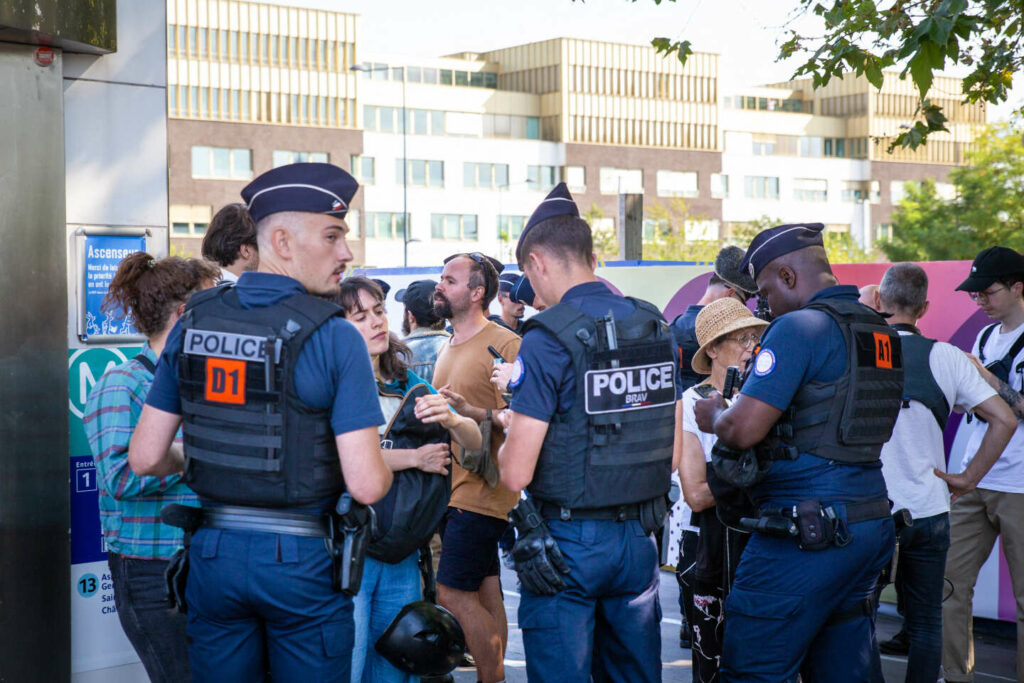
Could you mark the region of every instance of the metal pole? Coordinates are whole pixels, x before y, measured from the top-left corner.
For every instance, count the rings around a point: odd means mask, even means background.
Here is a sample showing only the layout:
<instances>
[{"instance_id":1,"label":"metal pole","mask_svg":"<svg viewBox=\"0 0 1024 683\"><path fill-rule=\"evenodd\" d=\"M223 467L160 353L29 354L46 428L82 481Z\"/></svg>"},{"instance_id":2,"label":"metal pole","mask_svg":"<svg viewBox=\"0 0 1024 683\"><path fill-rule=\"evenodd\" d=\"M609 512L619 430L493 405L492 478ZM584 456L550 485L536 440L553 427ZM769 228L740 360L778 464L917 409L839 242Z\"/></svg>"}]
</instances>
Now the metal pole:
<instances>
[{"instance_id":1,"label":"metal pole","mask_svg":"<svg viewBox=\"0 0 1024 683\"><path fill-rule=\"evenodd\" d=\"M408 179L407 136L408 114L406 104L406 81L407 67L402 67L402 118L403 176L403 267L408 267L408 246L410 239L409 230L407 201Z\"/></svg>"}]
</instances>

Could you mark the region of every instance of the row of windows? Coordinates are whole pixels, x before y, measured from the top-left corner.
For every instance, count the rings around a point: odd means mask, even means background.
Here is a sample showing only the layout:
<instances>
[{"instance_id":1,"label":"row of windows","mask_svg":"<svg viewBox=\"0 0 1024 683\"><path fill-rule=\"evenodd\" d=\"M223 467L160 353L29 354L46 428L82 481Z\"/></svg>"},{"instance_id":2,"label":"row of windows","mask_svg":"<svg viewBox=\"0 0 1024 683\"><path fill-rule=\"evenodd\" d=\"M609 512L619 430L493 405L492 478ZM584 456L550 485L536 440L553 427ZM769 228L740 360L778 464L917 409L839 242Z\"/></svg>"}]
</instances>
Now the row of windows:
<instances>
[{"instance_id":1,"label":"row of windows","mask_svg":"<svg viewBox=\"0 0 1024 683\"><path fill-rule=\"evenodd\" d=\"M475 240L479 239L478 224L478 216L474 214L443 214L431 213L431 240ZM364 237L375 239L392 239L401 240L405 237L403 214L390 212L366 212L363 231ZM498 238L504 241L519 239L528 217L523 216L497 215ZM355 227L359 223L358 219L349 221L351 226ZM411 215L409 225L411 230Z\"/></svg>"},{"instance_id":2,"label":"row of windows","mask_svg":"<svg viewBox=\"0 0 1024 683\"><path fill-rule=\"evenodd\" d=\"M568 91L649 99L660 99L714 103L717 99L717 79L709 77L680 75L643 71L585 66L569 66L568 71Z\"/></svg>"},{"instance_id":3,"label":"row of windows","mask_svg":"<svg viewBox=\"0 0 1024 683\"><path fill-rule=\"evenodd\" d=\"M569 116L570 141L635 146L686 148L714 150L717 146L717 127L711 124L653 121L634 119L614 119L592 116Z\"/></svg>"},{"instance_id":4,"label":"row of windows","mask_svg":"<svg viewBox=\"0 0 1024 683\"><path fill-rule=\"evenodd\" d=\"M805 100L793 98L774 98L750 96L725 96L722 102L725 109L738 109L795 113L813 114L814 106L813 100Z\"/></svg>"},{"instance_id":5,"label":"row of windows","mask_svg":"<svg viewBox=\"0 0 1024 683\"><path fill-rule=\"evenodd\" d=\"M355 47L353 43L259 33L168 24L168 55L173 56L274 66L345 72L354 63Z\"/></svg>"},{"instance_id":6,"label":"row of windows","mask_svg":"<svg viewBox=\"0 0 1024 683\"><path fill-rule=\"evenodd\" d=\"M390 80L399 82L403 81L403 71L407 82L498 89L498 75L492 72L456 70L414 66L390 66L384 63L373 63L363 62L362 67L363 77L372 80Z\"/></svg>"},{"instance_id":7,"label":"row of windows","mask_svg":"<svg viewBox=\"0 0 1024 683\"><path fill-rule=\"evenodd\" d=\"M499 89L538 94L561 91L561 72L559 67L553 65L515 71L508 73L504 73L499 76Z\"/></svg>"},{"instance_id":8,"label":"row of windows","mask_svg":"<svg viewBox=\"0 0 1024 683\"><path fill-rule=\"evenodd\" d=\"M883 93L876 93L875 98L875 114L881 116L890 116L909 119L917 115L917 108L920 101L916 95L903 95ZM986 108L982 105L965 103L956 99L935 97L929 98L933 104L942 107L943 112L948 119L955 122L986 123Z\"/></svg>"},{"instance_id":9,"label":"row of windows","mask_svg":"<svg viewBox=\"0 0 1024 683\"><path fill-rule=\"evenodd\" d=\"M867 93L856 94L826 97L820 99L820 114L827 116L832 116L847 117L865 115L868 113L868 104L869 102Z\"/></svg>"},{"instance_id":10,"label":"row of windows","mask_svg":"<svg viewBox=\"0 0 1024 683\"><path fill-rule=\"evenodd\" d=\"M804 136L765 134L754 134L728 131L725 135L725 148L727 152L743 153L748 150L755 156L793 156L817 158L824 157L849 158L866 158L868 154L868 138L825 138L818 136Z\"/></svg>"},{"instance_id":11,"label":"row of windows","mask_svg":"<svg viewBox=\"0 0 1024 683\"><path fill-rule=\"evenodd\" d=\"M827 179L802 178L794 178L792 182L793 200L805 202L827 202L829 195L829 183ZM744 176L744 197L748 199L780 199L779 177ZM880 199L879 181L843 181L840 196L842 201L847 202L870 201L876 204ZM902 182L899 187L902 191Z\"/></svg>"},{"instance_id":12,"label":"row of windows","mask_svg":"<svg viewBox=\"0 0 1024 683\"><path fill-rule=\"evenodd\" d=\"M410 134L439 136L443 135L510 138L523 139L540 139L540 121L539 117L491 114L475 114L437 110L407 109L405 119L405 131ZM363 130L386 133L402 133L402 107L363 105Z\"/></svg>"},{"instance_id":13,"label":"row of windows","mask_svg":"<svg viewBox=\"0 0 1024 683\"><path fill-rule=\"evenodd\" d=\"M270 92L255 92L242 90L191 86L168 86L168 114L173 117L291 124L330 127L346 127L354 118L354 100L343 98Z\"/></svg>"}]
</instances>

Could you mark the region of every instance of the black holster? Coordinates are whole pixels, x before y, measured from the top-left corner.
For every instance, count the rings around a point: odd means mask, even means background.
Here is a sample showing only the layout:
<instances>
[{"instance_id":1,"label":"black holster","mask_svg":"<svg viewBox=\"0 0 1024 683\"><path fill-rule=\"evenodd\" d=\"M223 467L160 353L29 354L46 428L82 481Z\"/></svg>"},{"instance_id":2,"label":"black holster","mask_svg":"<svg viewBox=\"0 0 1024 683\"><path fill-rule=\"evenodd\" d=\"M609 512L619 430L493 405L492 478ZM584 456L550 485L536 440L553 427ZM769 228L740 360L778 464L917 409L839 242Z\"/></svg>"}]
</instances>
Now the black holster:
<instances>
[{"instance_id":1,"label":"black holster","mask_svg":"<svg viewBox=\"0 0 1024 683\"><path fill-rule=\"evenodd\" d=\"M199 508L177 504L172 504L164 507L161 511L161 519L163 523L184 530L183 548L177 550L170 559L164 573L167 595L169 602L182 613L187 613L187 605L185 597L189 567L189 549L192 535L201 525L203 518L203 510Z\"/></svg>"},{"instance_id":2,"label":"black holster","mask_svg":"<svg viewBox=\"0 0 1024 683\"><path fill-rule=\"evenodd\" d=\"M328 549L332 559L332 586L335 591L353 596L359 592L367 548L375 532L375 515L372 508L361 504L354 500L350 494L345 493L340 496L333 512L329 517L330 536L327 540Z\"/></svg>"},{"instance_id":3,"label":"black holster","mask_svg":"<svg viewBox=\"0 0 1024 683\"><path fill-rule=\"evenodd\" d=\"M646 534L654 533L660 530L663 526L668 515L668 501L666 496L661 496L639 504L639 519L641 526Z\"/></svg>"}]
</instances>

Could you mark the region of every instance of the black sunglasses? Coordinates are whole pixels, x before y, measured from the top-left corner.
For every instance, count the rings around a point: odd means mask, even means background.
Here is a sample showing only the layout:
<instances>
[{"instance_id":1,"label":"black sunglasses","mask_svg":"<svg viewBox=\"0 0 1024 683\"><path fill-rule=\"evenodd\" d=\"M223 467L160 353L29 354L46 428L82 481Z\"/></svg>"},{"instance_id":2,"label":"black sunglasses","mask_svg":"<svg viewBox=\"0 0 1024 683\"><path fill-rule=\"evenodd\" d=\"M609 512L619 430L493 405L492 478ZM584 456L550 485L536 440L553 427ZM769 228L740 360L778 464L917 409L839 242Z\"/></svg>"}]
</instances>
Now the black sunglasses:
<instances>
[{"instance_id":1,"label":"black sunglasses","mask_svg":"<svg viewBox=\"0 0 1024 683\"><path fill-rule=\"evenodd\" d=\"M468 253L458 253L451 255L443 260L443 264L446 265L454 259L461 256L465 256L484 267L485 273L485 296L491 295L492 285L491 283L493 278L493 289L498 289L498 276L504 269L504 264L494 258L478 252L470 252ZM495 273L494 278L489 277L486 271L488 265Z\"/></svg>"}]
</instances>

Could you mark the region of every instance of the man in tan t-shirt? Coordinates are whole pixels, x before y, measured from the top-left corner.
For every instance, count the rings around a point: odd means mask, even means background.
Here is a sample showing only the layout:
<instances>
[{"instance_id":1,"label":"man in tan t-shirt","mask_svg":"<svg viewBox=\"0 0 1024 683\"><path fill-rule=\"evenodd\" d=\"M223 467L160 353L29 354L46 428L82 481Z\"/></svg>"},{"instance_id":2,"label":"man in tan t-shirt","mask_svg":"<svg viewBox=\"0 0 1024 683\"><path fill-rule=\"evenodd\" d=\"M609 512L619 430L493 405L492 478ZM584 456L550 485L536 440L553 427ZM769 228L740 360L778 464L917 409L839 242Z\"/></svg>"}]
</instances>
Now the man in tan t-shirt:
<instances>
[{"instance_id":1,"label":"man in tan t-shirt","mask_svg":"<svg viewBox=\"0 0 1024 683\"><path fill-rule=\"evenodd\" d=\"M437 578L439 602L456 616L466 635L468 647L476 662L477 678L484 683L497 683L504 680L503 658L507 639L507 624L499 580L498 540L508 525L508 513L518 502L518 495L500 482L492 489L482 477L459 466L461 451L455 445L457 457L452 462L452 494L447 513L441 527L442 549ZM491 345L509 362L515 359L521 339L512 332L486 319L486 312L498 289L498 271L488 258L478 253L456 255L447 259L434 298L435 313L451 322L454 333L448 345L441 350L435 368L434 383L456 411L479 422L485 420L489 410L496 412L506 406L500 392L490 381L494 358L487 349ZM491 435L491 458L497 468L497 453L504 440L504 432L496 423Z\"/></svg>"}]
</instances>

